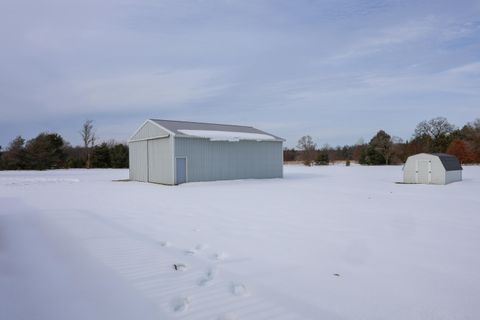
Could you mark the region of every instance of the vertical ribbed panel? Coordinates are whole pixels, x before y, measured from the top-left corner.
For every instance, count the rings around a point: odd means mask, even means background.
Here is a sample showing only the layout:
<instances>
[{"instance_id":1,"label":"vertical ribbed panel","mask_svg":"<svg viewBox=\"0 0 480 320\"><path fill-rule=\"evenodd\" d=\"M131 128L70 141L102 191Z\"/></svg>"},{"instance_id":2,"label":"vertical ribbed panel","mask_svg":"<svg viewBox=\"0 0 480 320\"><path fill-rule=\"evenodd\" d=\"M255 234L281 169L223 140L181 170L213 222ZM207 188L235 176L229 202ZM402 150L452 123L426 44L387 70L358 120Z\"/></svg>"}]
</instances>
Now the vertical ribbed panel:
<instances>
[{"instance_id":1,"label":"vertical ribbed panel","mask_svg":"<svg viewBox=\"0 0 480 320\"><path fill-rule=\"evenodd\" d=\"M207 139L185 138L175 137L175 156L179 157L183 156L187 157L187 182L200 181L223 180L257 178L279 178L283 176L283 150L281 141L241 141L237 142L217 141L211 141Z\"/></svg>"},{"instance_id":2,"label":"vertical ribbed panel","mask_svg":"<svg viewBox=\"0 0 480 320\"><path fill-rule=\"evenodd\" d=\"M446 174L445 183L448 184L454 182L461 181L462 179L462 170L456 170L454 171L447 171Z\"/></svg>"},{"instance_id":3,"label":"vertical ribbed panel","mask_svg":"<svg viewBox=\"0 0 480 320\"><path fill-rule=\"evenodd\" d=\"M148 177L147 154L147 141L140 141L136 142L129 142L129 176L130 180L146 182Z\"/></svg>"},{"instance_id":4,"label":"vertical ribbed panel","mask_svg":"<svg viewBox=\"0 0 480 320\"><path fill-rule=\"evenodd\" d=\"M173 158L171 144L173 140L172 138L164 138L160 139L148 140L148 152L149 178L149 182L152 182L164 184L174 184L172 171L173 169Z\"/></svg>"}]
</instances>

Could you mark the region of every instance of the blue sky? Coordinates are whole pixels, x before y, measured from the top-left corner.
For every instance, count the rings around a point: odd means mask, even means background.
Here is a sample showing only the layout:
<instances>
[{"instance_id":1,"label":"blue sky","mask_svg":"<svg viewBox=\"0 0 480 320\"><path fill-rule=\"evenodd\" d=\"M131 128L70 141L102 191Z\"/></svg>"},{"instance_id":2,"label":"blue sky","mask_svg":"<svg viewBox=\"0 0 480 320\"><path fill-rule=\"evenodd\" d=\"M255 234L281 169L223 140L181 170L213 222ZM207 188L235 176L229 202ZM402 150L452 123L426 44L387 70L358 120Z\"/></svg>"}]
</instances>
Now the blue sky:
<instances>
[{"instance_id":1,"label":"blue sky","mask_svg":"<svg viewBox=\"0 0 480 320\"><path fill-rule=\"evenodd\" d=\"M480 1L433 1L255 0L120 0L71 0L1 0L0 5L0 145L5 146L17 134L29 139L42 131L57 132L74 145L80 143L79 129L86 119L93 119L100 139L126 141L131 133L148 117L252 125L286 138L288 146L294 146L301 135L310 134L318 144L342 145L355 143L361 138L367 141L380 129L404 139L409 139L419 121L443 115L458 127L480 116Z\"/></svg>"}]
</instances>

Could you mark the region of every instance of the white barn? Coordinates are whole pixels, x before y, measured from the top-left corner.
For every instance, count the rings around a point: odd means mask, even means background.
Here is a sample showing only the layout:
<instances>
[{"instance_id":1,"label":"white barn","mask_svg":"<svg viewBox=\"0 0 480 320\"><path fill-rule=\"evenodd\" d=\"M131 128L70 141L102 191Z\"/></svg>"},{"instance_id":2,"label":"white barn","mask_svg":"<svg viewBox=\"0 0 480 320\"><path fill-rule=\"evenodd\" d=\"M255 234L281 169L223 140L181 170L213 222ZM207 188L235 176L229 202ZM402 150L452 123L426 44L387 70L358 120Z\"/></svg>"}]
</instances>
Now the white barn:
<instances>
[{"instance_id":1,"label":"white barn","mask_svg":"<svg viewBox=\"0 0 480 320\"><path fill-rule=\"evenodd\" d=\"M283 174L283 139L279 137L249 126L244 126L154 119L149 119L142 124L129 140L129 180L175 185L187 182L260 178L281 178Z\"/></svg>"},{"instance_id":2,"label":"white barn","mask_svg":"<svg viewBox=\"0 0 480 320\"><path fill-rule=\"evenodd\" d=\"M463 180L462 179L462 168L460 163L456 157L452 155L439 153L433 154L421 153L409 157L404 166L404 183L429 184L437 184L441 185Z\"/></svg>"}]
</instances>

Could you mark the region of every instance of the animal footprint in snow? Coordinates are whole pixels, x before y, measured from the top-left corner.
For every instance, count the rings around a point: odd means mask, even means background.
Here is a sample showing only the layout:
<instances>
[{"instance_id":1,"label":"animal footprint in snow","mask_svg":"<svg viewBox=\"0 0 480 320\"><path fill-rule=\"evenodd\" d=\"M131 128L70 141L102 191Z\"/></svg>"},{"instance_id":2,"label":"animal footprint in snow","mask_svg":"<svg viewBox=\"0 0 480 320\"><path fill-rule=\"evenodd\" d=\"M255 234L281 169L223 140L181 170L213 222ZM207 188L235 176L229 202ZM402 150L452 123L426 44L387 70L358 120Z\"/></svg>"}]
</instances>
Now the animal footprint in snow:
<instances>
[{"instance_id":1,"label":"animal footprint in snow","mask_svg":"<svg viewBox=\"0 0 480 320\"><path fill-rule=\"evenodd\" d=\"M238 319L236 315L232 313L228 313L224 314L218 317L217 320L234 320Z\"/></svg>"},{"instance_id":2,"label":"animal footprint in snow","mask_svg":"<svg viewBox=\"0 0 480 320\"><path fill-rule=\"evenodd\" d=\"M184 253L187 255L194 255L198 252L194 249L188 249L187 251L186 249Z\"/></svg>"},{"instance_id":3,"label":"animal footprint in snow","mask_svg":"<svg viewBox=\"0 0 480 320\"><path fill-rule=\"evenodd\" d=\"M174 299L171 303L171 307L174 312L183 312L187 310L190 303L190 298L188 297L179 297L181 298Z\"/></svg>"},{"instance_id":4,"label":"animal footprint in snow","mask_svg":"<svg viewBox=\"0 0 480 320\"><path fill-rule=\"evenodd\" d=\"M173 264L173 266L174 270L179 271L184 271L188 268L187 267L185 264L181 263L176 263L178 264Z\"/></svg>"},{"instance_id":5,"label":"animal footprint in snow","mask_svg":"<svg viewBox=\"0 0 480 320\"><path fill-rule=\"evenodd\" d=\"M165 247L170 247L171 245L172 244L168 241L161 241L159 242L160 246Z\"/></svg>"},{"instance_id":6,"label":"animal footprint in snow","mask_svg":"<svg viewBox=\"0 0 480 320\"><path fill-rule=\"evenodd\" d=\"M226 259L228 255L226 253L220 252L222 253L215 253L212 257L213 259L218 261L222 261Z\"/></svg>"},{"instance_id":7,"label":"animal footprint in snow","mask_svg":"<svg viewBox=\"0 0 480 320\"><path fill-rule=\"evenodd\" d=\"M216 276L217 272L216 269L209 269L203 278L200 279L198 283L201 286L205 286L212 282Z\"/></svg>"},{"instance_id":8,"label":"animal footprint in snow","mask_svg":"<svg viewBox=\"0 0 480 320\"><path fill-rule=\"evenodd\" d=\"M233 283L231 287L231 291L233 295L238 296L248 296L249 294L249 292L247 288L244 284L240 283Z\"/></svg>"}]
</instances>

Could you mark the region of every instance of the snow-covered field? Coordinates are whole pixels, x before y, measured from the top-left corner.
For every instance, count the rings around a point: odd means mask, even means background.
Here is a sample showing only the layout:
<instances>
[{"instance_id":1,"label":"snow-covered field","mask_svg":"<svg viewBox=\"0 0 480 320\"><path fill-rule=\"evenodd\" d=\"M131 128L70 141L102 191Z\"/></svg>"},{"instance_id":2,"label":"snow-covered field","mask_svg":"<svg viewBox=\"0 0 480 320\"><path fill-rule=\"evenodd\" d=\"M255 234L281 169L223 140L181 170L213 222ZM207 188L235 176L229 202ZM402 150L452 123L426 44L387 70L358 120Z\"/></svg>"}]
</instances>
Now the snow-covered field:
<instances>
[{"instance_id":1,"label":"snow-covered field","mask_svg":"<svg viewBox=\"0 0 480 320\"><path fill-rule=\"evenodd\" d=\"M0 172L0 319L339 319L480 319L480 167L464 167L464 181L445 186L405 185L393 183L401 180L401 167L349 167L339 166L319 167L285 166L285 179L231 181L188 184L172 187L134 182L111 181L128 178L128 170L64 170L41 172Z\"/></svg>"}]
</instances>

